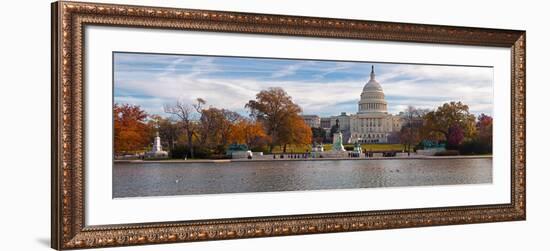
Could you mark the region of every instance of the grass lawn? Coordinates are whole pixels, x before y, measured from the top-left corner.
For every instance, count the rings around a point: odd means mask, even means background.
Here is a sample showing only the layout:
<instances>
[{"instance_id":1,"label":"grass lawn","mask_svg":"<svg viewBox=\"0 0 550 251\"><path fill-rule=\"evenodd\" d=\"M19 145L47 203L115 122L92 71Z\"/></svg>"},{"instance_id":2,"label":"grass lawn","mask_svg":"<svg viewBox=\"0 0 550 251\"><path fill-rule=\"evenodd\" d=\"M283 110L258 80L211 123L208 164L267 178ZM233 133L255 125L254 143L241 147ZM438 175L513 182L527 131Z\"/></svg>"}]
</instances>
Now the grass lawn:
<instances>
[{"instance_id":1,"label":"grass lawn","mask_svg":"<svg viewBox=\"0 0 550 251\"><path fill-rule=\"evenodd\" d=\"M402 151L404 148L404 146L400 144L362 144L362 149L369 151ZM298 145L288 145L287 148L287 153L303 153L307 151L311 151L310 146ZM273 153L281 153L283 149L278 146L274 146ZM324 144L324 151L328 151L332 149L332 144ZM347 144L343 147L353 147L353 144Z\"/></svg>"},{"instance_id":2,"label":"grass lawn","mask_svg":"<svg viewBox=\"0 0 550 251\"><path fill-rule=\"evenodd\" d=\"M400 151L404 150L404 146L401 144L363 144L361 145L363 150L372 151Z\"/></svg>"}]
</instances>

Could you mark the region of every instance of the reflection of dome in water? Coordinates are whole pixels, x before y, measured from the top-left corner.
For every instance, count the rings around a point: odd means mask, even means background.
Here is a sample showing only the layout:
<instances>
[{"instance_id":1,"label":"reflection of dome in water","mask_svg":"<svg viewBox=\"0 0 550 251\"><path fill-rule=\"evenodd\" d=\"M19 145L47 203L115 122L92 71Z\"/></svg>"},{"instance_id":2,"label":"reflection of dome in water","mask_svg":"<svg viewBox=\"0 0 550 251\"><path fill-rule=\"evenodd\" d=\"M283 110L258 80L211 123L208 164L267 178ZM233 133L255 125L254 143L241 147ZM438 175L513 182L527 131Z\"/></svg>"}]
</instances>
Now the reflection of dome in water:
<instances>
[{"instance_id":1,"label":"reflection of dome in water","mask_svg":"<svg viewBox=\"0 0 550 251\"><path fill-rule=\"evenodd\" d=\"M361 98L358 104L359 108L357 113L367 113L376 112L387 113L387 103L385 100L385 96L383 90L381 86L375 79L374 65L372 67L370 75L370 79L365 85L361 94Z\"/></svg>"}]
</instances>

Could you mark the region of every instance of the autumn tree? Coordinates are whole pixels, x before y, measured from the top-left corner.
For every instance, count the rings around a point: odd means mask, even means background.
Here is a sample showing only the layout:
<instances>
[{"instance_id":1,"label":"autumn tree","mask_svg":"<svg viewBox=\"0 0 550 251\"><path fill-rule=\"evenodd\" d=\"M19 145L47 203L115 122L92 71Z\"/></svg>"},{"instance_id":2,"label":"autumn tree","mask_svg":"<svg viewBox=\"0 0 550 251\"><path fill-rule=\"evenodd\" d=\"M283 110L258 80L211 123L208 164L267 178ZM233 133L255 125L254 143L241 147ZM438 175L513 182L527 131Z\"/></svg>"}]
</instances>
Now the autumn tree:
<instances>
[{"instance_id":1,"label":"autumn tree","mask_svg":"<svg viewBox=\"0 0 550 251\"><path fill-rule=\"evenodd\" d=\"M493 119L490 115L482 114L477 118L476 129L476 133L474 137L465 141L460 147L461 154L487 154L492 153L492 142L493 138L492 135L493 123Z\"/></svg>"},{"instance_id":2,"label":"autumn tree","mask_svg":"<svg viewBox=\"0 0 550 251\"><path fill-rule=\"evenodd\" d=\"M425 120L425 127L427 132L431 133L435 133L442 136L448 143L451 135L456 136L457 134L461 134L465 137L470 137L474 135L476 129L475 126L475 115L470 114L468 106L459 102L449 102L451 103L446 103L439 107L434 111L428 113L424 116ZM458 128L460 128L460 132L457 132Z\"/></svg>"},{"instance_id":3,"label":"autumn tree","mask_svg":"<svg viewBox=\"0 0 550 251\"><path fill-rule=\"evenodd\" d=\"M268 143L270 141L268 136L265 131L263 125L259 122L254 120L248 119L243 118L237 122L231 131L230 136L230 142L235 143L241 144L245 144L251 148L257 148Z\"/></svg>"},{"instance_id":4,"label":"autumn tree","mask_svg":"<svg viewBox=\"0 0 550 251\"><path fill-rule=\"evenodd\" d=\"M312 138L313 135L310 127L305 121L302 117L298 116L294 118L296 120L291 124L295 127L293 131L293 135L291 143L293 144L302 145L307 145L312 143Z\"/></svg>"},{"instance_id":5,"label":"autumn tree","mask_svg":"<svg viewBox=\"0 0 550 251\"><path fill-rule=\"evenodd\" d=\"M401 131L395 131L390 133L389 133L387 137L387 143L390 144L398 144L402 142L401 135Z\"/></svg>"},{"instance_id":6,"label":"autumn tree","mask_svg":"<svg viewBox=\"0 0 550 251\"><path fill-rule=\"evenodd\" d=\"M457 149L464 139L464 133L463 129L459 126L458 125L454 125L449 128L449 133L447 137L447 148L450 149Z\"/></svg>"},{"instance_id":7,"label":"autumn tree","mask_svg":"<svg viewBox=\"0 0 550 251\"><path fill-rule=\"evenodd\" d=\"M114 132L114 151L118 154L139 151L147 147L149 143L149 134L150 130L146 123L146 120L148 116L146 112L136 105L122 104L115 104L113 108Z\"/></svg>"},{"instance_id":8,"label":"autumn tree","mask_svg":"<svg viewBox=\"0 0 550 251\"><path fill-rule=\"evenodd\" d=\"M165 118L161 116L157 115L151 115L148 124L151 129L152 127L150 139L156 135L157 131L163 143L167 146L167 150L170 152L174 149L178 139L182 131L181 124L174 120L170 118Z\"/></svg>"},{"instance_id":9,"label":"autumn tree","mask_svg":"<svg viewBox=\"0 0 550 251\"><path fill-rule=\"evenodd\" d=\"M212 142L216 142L218 135L215 129L218 125L223 119L223 116L219 110L215 108L211 108L209 109L205 109L201 111L198 127L198 136L197 136L199 144L204 146L208 145L212 145Z\"/></svg>"},{"instance_id":10,"label":"autumn tree","mask_svg":"<svg viewBox=\"0 0 550 251\"><path fill-rule=\"evenodd\" d=\"M211 148L216 148L218 152L222 152L229 141L231 133L236 124L242 117L237 113L229 110L210 107L210 108L201 110L201 116L199 122L199 143L204 146L208 146Z\"/></svg>"},{"instance_id":11,"label":"autumn tree","mask_svg":"<svg viewBox=\"0 0 550 251\"><path fill-rule=\"evenodd\" d=\"M197 129L196 121L198 115L196 114L201 112L204 104L207 103L202 99L197 97L196 103L190 106L186 104L181 101L177 101L174 105L164 105L164 111L169 114L173 115L178 118L181 124L181 128L187 142L187 146L189 150L190 156L192 158L194 158L193 139L195 137Z\"/></svg>"},{"instance_id":12,"label":"autumn tree","mask_svg":"<svg viewBox=\"0 0 550 251\"><path fill-rule=\"evenodd\" d=\"M243 118L242 117L242 116L235 112L225 109L221 109L220 112L222 115L223 120L220 124L219 122L218 128L216 128L219 133L220 137L219 145L224 146L226 146L229 142L231 132L234 128L236 123Z\"/></svg>"},{"instance_id":13,"label":"autumn tree","mask_svg":"<svg viewBox=\"0 0 550 251\"><path fill-rule=\"evenodd\" d=\"M490 116L485 114L481 114L478 118L478 120L476 124L477 134L476 136L479 141L484 144L492 146L492 142L493 136L492 138L493 124L493 118Z\"/></svg>"},{"instance_id":14,"label":"autumn tree","mask_svg":"<svg viewBox=\"0 0 550 251\"><path fill-rule=\"evenodd\" d=\"M296 145L306 145L312 143L312 133L311 129L305 122L301 116L295 115L290 115L284 118L282 122L282 125L279 131L278 138L278 144L283 147L283 152L286 152L287 146L291 144Z\"/></svg>"},{"instance_id":15,"label":"autumn tree","mask_svg":"<svg viewBox=\"0 0 550 251\"><path fill-rule=\"evenodd\" d=\"M419 143L421 139L421 130L423 126L423 116L428 112L425 110L418 109L412 106L408 106L402 114L403 124L399 134L399 138L401 143L405 145L408 155L410 155L413 146Z\"/></svg>"},{"instance_id":16,"label":"autumn tree","mask_svg":"<svg viewBox=\"0 0 550 251\"><path fill-rule=\"evenodd\" d=\"M272 151L274 145L277 144L282 145L286 143L288 144L288 139L293 138L290 134L292 134L295 127L297 130L301 130L301 125L293 126L291 122L300 121L295 119L301 111L301 108L293 102L291 97L281 88L274 87L266 90L263 90L257 94L255 100L251 100L244 106L249 110L252 117L262 123L268 136L272 139L269 145L269 150Z\"/></svg>"}]
</instances>

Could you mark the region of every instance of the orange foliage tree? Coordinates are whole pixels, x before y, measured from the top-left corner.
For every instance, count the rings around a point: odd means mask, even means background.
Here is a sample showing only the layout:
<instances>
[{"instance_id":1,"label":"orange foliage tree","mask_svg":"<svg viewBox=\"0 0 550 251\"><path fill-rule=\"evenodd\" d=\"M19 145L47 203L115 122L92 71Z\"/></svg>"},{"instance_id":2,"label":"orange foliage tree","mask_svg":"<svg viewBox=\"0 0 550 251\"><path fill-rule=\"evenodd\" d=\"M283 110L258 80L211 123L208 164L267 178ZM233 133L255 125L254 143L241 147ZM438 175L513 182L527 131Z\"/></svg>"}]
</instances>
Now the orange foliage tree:
<instances>
[{"instance_id":1,"label":"orange foliage tree","mask_svg":"<svg viewBox=\"0 0 550 251\"><path fill-rule=\"evenodd\" d=\"M299 113L302 111L300 107L292 101L292 97L287 94L282 88L274 87L259 92L256 96L256 100L250 100L245 106L248 110L249 108L251 116L262 123L267 134L271 139L269 150L272 151L274 144L284 146L298 142L303 142L301 133L303 130ZM309 128L309 138L311 138L311 132ZM306 134L304 138L308 138Z\"/></svg>"},{"instance_id":2,"label":"orange foliage tree","mask_svg":"<svg viewBox=\"0 0 550 251\"><path fill-rule=\"evenodd\" d=\"M225 148L230 142L230 135L235 125L242 117L237 113L229 110L210 107L210 108L202 110L198 125L199 126L198 135L199 144L211 148L215 148L219 152L223 152Z\"/></svg>"},{"instance_id":3,"label":"orange foliage tree","mask_svg":"<svg viewBox=\"0 0 550 251\"><path fill-rule=\"evenodd\" d=\"M266 133L263 126L260 122L246 119L241 119L233 125L230 135L230 142L235 143L248 145L251 148L256 148L269 143L270 139Z\"/></svg>"},{"instance_id":4,"label":"orange foliage tree","mask_svg":"<svg viewBox=\"0 0 550 251\"><path fill-rule=\"evenodd\" d=\"M148 116L146 112L139 107L141 106L125 104L115 104L113 108L114 132L114 148L115 154L129 153L143 150L149 145L150 131L150 127L145 123Z\"/></svg>"},{"instance_id":5,"label":"orange foliage tree","mask_svg":"<svg viewBox=\"0 0 550 251\"><path fill-rule=\"evenodd\" d=\"M293 115L288 116L283 119L283 125L279 134L279 143L283 148L283 152L286 152L287 145L306 145L312 143L312 133L311 129L305 122L301 117L296 114L291 114Z\"/></svg>"}]
</instances>

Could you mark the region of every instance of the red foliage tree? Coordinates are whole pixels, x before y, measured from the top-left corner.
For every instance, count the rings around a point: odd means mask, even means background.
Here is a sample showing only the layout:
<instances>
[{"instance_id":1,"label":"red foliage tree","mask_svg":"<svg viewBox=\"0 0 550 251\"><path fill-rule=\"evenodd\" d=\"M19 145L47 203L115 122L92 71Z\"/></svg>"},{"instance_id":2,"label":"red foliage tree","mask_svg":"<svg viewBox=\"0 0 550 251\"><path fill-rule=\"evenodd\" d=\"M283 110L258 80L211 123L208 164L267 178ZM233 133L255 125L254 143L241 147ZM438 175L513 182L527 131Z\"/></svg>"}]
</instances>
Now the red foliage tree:
<instances>
[{"instance_id":1,"label":"red foliage tree","mask_svg":"<svg viewBox=\"0 0 550 251\"><path fill-rule=\"evenodd\" d=\"M464 133L463 128L457 125L452 125L449 129L447 141L447 148L450 149L455 149L461 144L464 139Z\"/></svg>"},{"instance_id":2,"label":"red foliage tree","mask_svg":"<svg viewBox=\"0 0 550 251\"><path fill-rule=\"evenodd\" d=\"M490 116L485 114L481 114L478 118L478 122L476 123L477 135L478 140L482 143L487 145L491 145L492 147L492 136L493 122L493 118Z\"/></svg>"}]
</instances>

